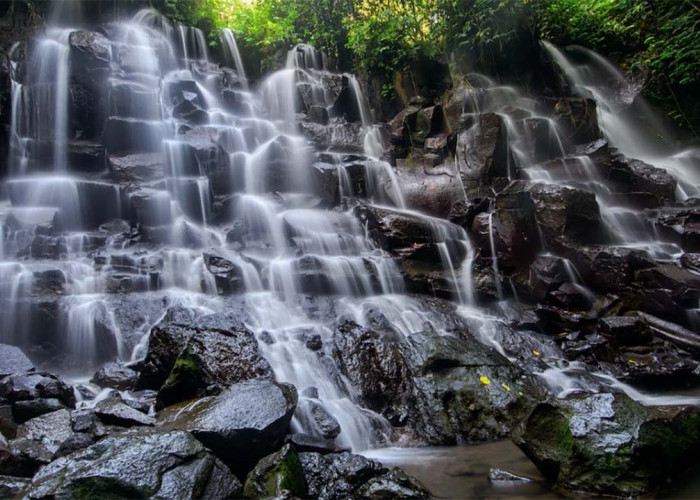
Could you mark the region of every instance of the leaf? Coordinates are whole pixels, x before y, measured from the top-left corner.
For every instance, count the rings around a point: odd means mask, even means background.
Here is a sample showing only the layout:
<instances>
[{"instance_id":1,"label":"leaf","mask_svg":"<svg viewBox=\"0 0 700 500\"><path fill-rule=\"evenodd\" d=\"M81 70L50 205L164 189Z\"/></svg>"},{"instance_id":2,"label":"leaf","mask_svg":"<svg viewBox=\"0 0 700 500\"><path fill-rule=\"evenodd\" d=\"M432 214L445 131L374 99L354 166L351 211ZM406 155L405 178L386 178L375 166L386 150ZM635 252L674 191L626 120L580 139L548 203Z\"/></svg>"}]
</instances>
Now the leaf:
<instances>
[{"instance_id":1,"label":"leaf","mask_svg":"<svg viewBox=\"0 0 700 500\"><path fill-rule=\"evenodd\" d=\"M489 378L485 376L481 376L479 380L483 385L490 385L491 383L490 379Z\"/></svg>"}]
</instances>

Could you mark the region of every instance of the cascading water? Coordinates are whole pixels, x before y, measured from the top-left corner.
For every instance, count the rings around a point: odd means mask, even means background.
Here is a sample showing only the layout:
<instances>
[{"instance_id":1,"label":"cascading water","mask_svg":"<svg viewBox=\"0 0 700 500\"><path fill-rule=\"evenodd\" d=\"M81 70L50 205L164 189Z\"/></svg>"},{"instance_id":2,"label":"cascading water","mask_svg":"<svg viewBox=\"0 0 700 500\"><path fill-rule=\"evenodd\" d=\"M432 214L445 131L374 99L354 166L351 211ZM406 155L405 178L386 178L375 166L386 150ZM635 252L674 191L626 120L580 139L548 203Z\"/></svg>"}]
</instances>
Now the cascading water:
<instances>
[{"instance_id":1,"label":"cascading water","mask_svg":"<svg viewBox=\"0 0 700 500\"><path fill-rule=\"evenodd\" d=\"M252 330L278 381L295 384L301 397L293 422L294 429L316 436L324 434L313 417L320 407L341 426L337 442L356 451L392 443L395 437L387 416L366 408L333 359L333 331L327 318L320 318L311 299L323 296L334 297L330 315L349 319L368 329L382 316L407 342L429 331L437 337L457 337L444 320L407 294L409 287L394 257L379 248L357 216L357 207L387 210L427 227L424 248L441 266L448 293L459 303L458 313L475 325L483 343L505 354L498 330L502 320L475 307L472 265L477 255L464 227L410 209L393 168L386 160L382 131L373 121L356 77L332 72L323 54L304 44L289 51L286 67L269 76L251 91L232 32L224 29L222 36L230 69L223 70L210 60L202 30L172 25L155 11L146 9L127 22L114 23L100 40L108 49L108 64L102 64L106 96L98 93L105 117L101 144L91 143L104 156L95 168L87 169L78 155L67 154L81 142L70 130L71 44L72 29L52 30L37 44L26 80L12 80L12 177L6 184L10 202L2 205L0 286L5 328L1 340L28 347L58 339L50 358L73 377L82 378L110 359L135 360L144 357L149 329L163 319L166 307L180 305L198 316L227 310L227 295L237 295L247 313L246 326ZM582 158L574 176L558 178L542 174L541 161L530 133L535 126L559 158L572 152L551 118L537 111L534 102L513 89L482 78L466 116L494 112L503 119L510 155L504 177L513 178L522 170L533 180L554 183L588 182L601 200L606 194ZM598 390L577 380L574 368L553 362L541 375L558 393L573 387ZM504 294L490 214L489 240L499 299ZM609 227L624 223L611 206L600 204ZM36 145L50 139L54 146L49 159L36 157ZM624 245L647 241L616 230ZM323 151L315 151L305 137L317 132ZM569 280L577 287L586 288L572 269ZM226 261L228 271L222 272L214 260Z\"/></svg>"}]
</instances>

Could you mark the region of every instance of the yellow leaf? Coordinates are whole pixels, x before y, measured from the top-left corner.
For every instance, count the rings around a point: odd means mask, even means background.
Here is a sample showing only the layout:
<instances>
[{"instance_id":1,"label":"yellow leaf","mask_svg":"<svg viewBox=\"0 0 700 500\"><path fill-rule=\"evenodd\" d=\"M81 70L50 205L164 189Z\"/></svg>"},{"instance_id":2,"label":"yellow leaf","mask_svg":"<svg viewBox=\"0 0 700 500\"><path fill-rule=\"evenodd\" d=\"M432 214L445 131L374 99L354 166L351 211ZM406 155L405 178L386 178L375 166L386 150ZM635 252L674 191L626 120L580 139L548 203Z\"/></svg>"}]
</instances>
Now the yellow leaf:
<instances>
[{"instance_id":1,"label":"yellow leaf","mask_svg":"<svg viewBox=\"0 0 700 500\"><path fill-rule=\"evenodd\" d=\"M540 355L539 351L535 350L532 350L532 352L534 356L538 356Z\"/></svg>"},{"instance_id":2,"label":"yellow leaf","mask_svg":"<svg viewBox=\"0 0 700 500\"><path fill-rule=\"evenodd\" d=\"M522 391L519 391L518 394L519 396L523 396L524 395Z\"/></svg>"},{"instance_id":3,"label":"yellow leaf","mask_svg":"<svg viewBox=\"0 0 700 500\"><path fill-rule=\"evenodd\" d=\"M633 365L637 365L640 364L635 361L631 359L628 359L628 363Z\"/></svg>"},{"instance_id":4,"label":"yellow leaf","mask_svg":"<svg viewBox=\"0 0 700 500\"><path fill-rule=\"evenodd\" d=\"M491 382L488 377L484 376L481 376L480 379L479 379L482 384L486 385L490 385L491 383Z\"/></svg>"},{"instance_id":5,"label":"yellow leaf","mask_svg":"<svg viewBox=\"0 0 700 500\"><path fill-rule=\"evenodd\" d=\"M501 384L504 389L509 392L511 391L511 388L507 385L504 383Z\"/></svg>"}]
</instances>

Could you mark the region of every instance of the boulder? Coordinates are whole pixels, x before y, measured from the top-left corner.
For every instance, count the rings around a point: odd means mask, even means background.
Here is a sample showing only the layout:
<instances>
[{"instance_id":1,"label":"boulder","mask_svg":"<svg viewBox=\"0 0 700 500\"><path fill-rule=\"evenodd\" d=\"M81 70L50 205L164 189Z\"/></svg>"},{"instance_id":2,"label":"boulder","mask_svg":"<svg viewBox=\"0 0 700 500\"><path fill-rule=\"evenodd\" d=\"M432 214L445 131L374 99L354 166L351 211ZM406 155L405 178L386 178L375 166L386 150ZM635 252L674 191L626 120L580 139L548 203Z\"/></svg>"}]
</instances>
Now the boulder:
<instances>
[{"instance_id":1,"label":"boulder","mask_svg":"<svg viewBox=\"0 0 700 500\"><path fill-rule=\"evenodd\" d=\"M121 363L117 362L109 362L97 371L93 376L90 382L101 387L106 387L121 390L126 390L130 389L134 386L138 376L137 372Z\"/></svg>"},{"instance_id":2,"label":"boulder","mask_svg":"<svg viewBox=\"0 0 700 500\"><path fill-rule=\"evenodd\" d=\"M26 498L66 497L157 498L226 498L240 496L242 485L221 462L187 432L169 431L110 436L87 448L56 460L39 472L25 492Z\"/></svg>"},{"instance_id":3,"label":"boulder","mask_svg":"<svg viewBox=\"0 0 700 500\"><path fill-rule=\"evenodd\" d=\"M116 398L110 397L99 402L95 407L95 413L104 424L123 427L142 426L151 426L155 423L154 419L120 401Z\"/></svg>"},{"instance_id":4,"label":"boulder","mask_svg":"<svg viewBox=\"0 0 700 500\"><path fill-rule=\"evenodd\" d=\"M110 114L114 116L118 116L145 119L150 120L156 120L160 118L161 109L160 111L159 101L156 89L150 88L146 85L141 83L122 80L113 80L109 89L109 98L108 98Z\"/></svg>"},{"instance_id":5,"label":"boulder","mask_svg":"<svg viewBox=\"0 0 700 500\"><path fill-rule=\"evenodd\" d=\"M248 498L261 498L278 497L284 495L291 495L301 498L308 498L308 492L302 467L297 455L290 445L286 444L279 451L267 456L260 460L252 471L248 475L244 487L244 495Z\"/></svg>"},{"instance_id":6,"label":"boulder","mask_svg":"<svg viewBox=\"0 0 700 500\"><path fill-rule=\"evenodd\" d=\"M597 119L597 107L596 103L593 99L581 98L560 98L554 105L554 118L556 126L561 130L566 141L576 144L586 144L600 139L602 136Z\"/></svg>"},{"instance_id":7,"label":"boulder","mask_svg":"<svg viewBox=\"0 0 700 500\"><path fill-rule=\"evenodd\" d=\"M39 416L67 408L61 401L55 398L39 398L31 400L17 401L12 405L12 415L15 421L20 424Z\"/></svg>"},{"instance_id":8,"label":"boulder","mask_svg":"<svg viewBox=\"0 0 700 500\"><path fill-rule=\"evenodd\" d=\"M238 477L244 477L253 467L257 461L280 447L286 434L297 403L297 395L294 386L279 384L263 379L255 379L233 385L217 396L208 397L168 409L159 416L159 421L164 428L188 431L215 453Z\"/></svg>"},{"instance_id":9,"label":"boulder","mask_svg":"<svg viewBox=\"0 0 700 500\"><path fill-rule=\"evenodd\" d=\"M600 239L601 225L600 210L594 193L553 184L535 184L529 189L534 205L536 220L543 235L547 240L564 235L586 242L594 242Z\"/></svg>"},{"instance_id":10,"label":"boulder","mask_svg":"<svg viewBox=\"0 0 700 500\"><path fill-rule=\"evenodd\" d=\"M0 396L13 403L19 401L30 400L38 398L55 398L68 407L73 408L76 402L73 388L67 384L55 375L42 372L33 372L25 374L14 374L6 377L0 381Z\"/></svg>"},{"instance_id":11,"label":"boulder","mask_svg":"<svg viewBox=\"0 0 700 500\"><path fill-rule=\"evenodd\" d=\"M7 375L23 373L24 372L32 371L34 368L33 364L20 348L15 346L4 344L0 344L0 377Z\"/></svg>"},{"instance_id":12,"label":"boulder","mask_svg":"<svg viewBox=\"0 0 700 500\"><path fill-rule=\"evenodd\" d=\"M648 495L664 484L668 477L696 463L695 451L700 443L700 409L693 407L645 407L623 394L600 393L596 394L575 394L566 398L539 403L513 432L512 439L538 467L555 488L571 491L582 491L594 494L627 497Z\"/></svg>"},{"instance_id":13,"label":"boulder","mask_svg":"<svg viewBox=\"0 0 700 500\"><path fill-rule=\"evenodd\" d=\"M620 183L626 186L628 191L633 192L646 192L657 196L667 201L675 201L675 195L677 182L673 176L669 174L666 170L647 164L640 160L627 158L620 156L616 156L610 162L607 175L611 182Z\"/></svg>"},{"instance_id":14,"label":"boulder","mask_svg":"<svg viewBox=\"0 0 700 500\"><path fill-rule=\"evenodd\" d=\"M112 179L117 183L124 184L146 182L163 178L164 172L161 153L143 153L141 154L132 154L119 156L113 155L109 155L109 167Z\"/></svg>"},{"instance_id":15,"label":"boulder","mask_svg":"<svg viewBox=\"0 0 700 500\"><path fill-rule=\"evenodd\" d=\"M515 177L517 168L511 151L508 146L507 133L506 127L502 117L493 113L480 114L475 123L460 130L457 136L455 150L456 160L465 188L477 187L489 183L494 177L504 177L511 178Z\"/></svg>"},{"instance_id":16,"label":"boulder","mask_svg":"<svg viewBox=\"0 0 700 500\"><path fill-rule=\"evenodd\" d=\"M308 488L308 493L310 497L322 499L365 498L428 498L428 493L415 479L399 469L387 469L377 462L347 452L323 455L318 453L305 452L298 454Z\"/></svg>"},{"instance_id":17,"label":"boulder","mask_svg":"<svg viewBox=\"0 0 700 500\"><path fill-rule=\"evenodd\" d=\"M119 153L123 154L128 153L155 153L161 150L164 132L163 125L160 121L135 119L136 118L109 117L106 122L102 138L103 143L110 154Z\"/></svg>"},{"instance_id":18,"label":"boulder","mask_svg":"<svg viewBox=\"0 0 700 500\"><path fill-rule=\"evenodd\" d=\"M177 317L171 322L167 317L151 331L148 350L139 377L137 388L159 389L158 402L161 407L180 401L217 392L233 384L258 377L272 377L272 371L266 360L260 355L254 334L243 326L236 318L224 313L219 313L201 317L195 320L180 322Z\"/></svg>"}]
</instances>

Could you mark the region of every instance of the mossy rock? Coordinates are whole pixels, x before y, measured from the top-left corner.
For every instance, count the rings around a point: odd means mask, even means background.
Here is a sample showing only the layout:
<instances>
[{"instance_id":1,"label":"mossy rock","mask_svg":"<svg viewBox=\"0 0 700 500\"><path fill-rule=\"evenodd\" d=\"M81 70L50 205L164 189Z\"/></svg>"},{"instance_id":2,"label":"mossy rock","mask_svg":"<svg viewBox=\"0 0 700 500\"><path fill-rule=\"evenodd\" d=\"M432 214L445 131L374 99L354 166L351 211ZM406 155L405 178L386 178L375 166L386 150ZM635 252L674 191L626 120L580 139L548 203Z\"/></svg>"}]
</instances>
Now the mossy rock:
<instances>
[{"instance_id":1,"label":"mossy rock","mask_svg":"<svg viewBox=\"0 0 700 500\"><path fill-rule=\"evenodd\" d=\"M295 496L303 498L309 496L303 470L300 462L296 454L288 443L279 451L261 459L253 470L249 473L244 486L244 496L248 498L260 498L275 497L287 492Z\"/></svg>"},{"instance_id":2,"label":"mossy rock","mask_svg":"<svg viewBox=\"0 0 700 500\"><path fill-rule=\"evenodd\" d=\"M669 478L695 463L700 443L700 409L693 407L645 407L623 394L573 394L565 399L555 399L538 404L529 415L513 432L512 439L533 461L556 488L568 491L579 491L618 496L639 496L651 494Z\"/></svg>"},{"instance_id":3,"label":"mossy rock","mask_svg":"<svg viewBox=\"0 0 700 500\"><path fill-rule=\"evenodd\" d=\"M206 370L199 356L187 345L181 352L176 360L170 373L167 379L158 393L158 406L162 408L179 401L196 397L206 386Z\"/></svg>"}]
</instances>

